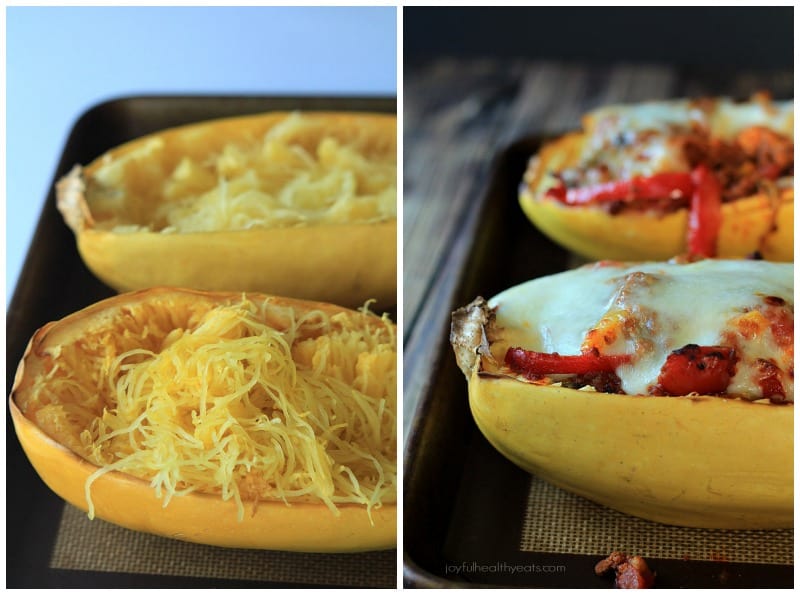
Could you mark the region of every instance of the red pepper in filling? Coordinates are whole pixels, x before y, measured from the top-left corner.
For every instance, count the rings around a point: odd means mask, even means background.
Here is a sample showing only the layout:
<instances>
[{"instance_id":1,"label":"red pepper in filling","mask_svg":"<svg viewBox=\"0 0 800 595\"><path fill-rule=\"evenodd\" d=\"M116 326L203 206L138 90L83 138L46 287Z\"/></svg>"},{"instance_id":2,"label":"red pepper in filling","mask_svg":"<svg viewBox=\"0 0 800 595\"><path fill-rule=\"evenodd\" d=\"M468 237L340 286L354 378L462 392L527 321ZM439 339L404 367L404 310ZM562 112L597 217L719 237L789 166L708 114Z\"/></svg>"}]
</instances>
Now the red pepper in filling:
<instances>
[{"instance_id":1,"label":"red pepper in filling","mask_svg":"<svg viewBox=\"0 0 800 595\"><path fill-rule=\"evenodd\" d=\"M671 352L662 368L653 392L662 395L679 396L691 394L724 394L736 369L737 356L735 348L722 346L701 346L690 344ZM512 372L534 379L549 375L573 375L584 376L613 372L620 366L630 361L631 355L600 355L596 349L579 355L564 355L532 351L517 347L507 349L504 362ZM774 385L766 374L763 380L771 389Z\"/></svg>"},{"instance_id":2,"label":"red pepper in filling","mask_svg":"<svg viewBox=\"0 0 800 595\"><path fill-rule=\"evenodd\" d=\"M694 184L690 205L687 241L688 252L692 255L707 257L715 257L717 249L717 239L722 222L722 187L715 175L707 166L701 164L692 171L692 180Z\"/></svg>"},{"instance_id":3,"label":"red pepper in filling","mask_svg":"<svg viewBox=\"0 0 800 595\"><path fill-rule=\"evenodd\" d=\"M668 172L645 176L638 176L625 180L619 180L586 187L568 188L562 184L547 190L545 195L570 206L576 206L618 201L628 202L642 200L654 200L668 198L686 198L690 199L689 220L687 234L687 251L691 256L716 257L718 235L722 224L722 186L713 171L706 164L700 164L691 173L675 172Z\"/></svg>"},{"instance_id":4,"label":"red pepper in filling","mask_svg":"<svg viewBox=\"0 0 800 595\"><path fill-rule=\"evenodd\" d=\"M605 202L622 201L651 200L669 198L688 198L693 194L694 184L690 174L681 172L667 172L646 176L638 176L625 180L614 181L587 187L568 188L562 185L547 190L546 195L569 205L582 205Z\"/></svg>"},{"instance_id":5,"label":"red pepper in filling","mask_svg":"<svg viewBox=\"0 0 800 595\"><path fill-rule=\"evenodd\" d=\"M579 355L561 355L557 353L546 353L531 351L516 347L508 348L505 358L506 365L515 373L533 377L555 374L588 374L600 372L610 372L630 360L630 355L600 355L596 349Z\"/></svg>"},{"instance_id":6,"label":"red pepper in filling","mask_svg":"<svg viewBox=\"0 0 800 595\"><path fill-rule=\"evenodd\" d=\"M658 388L660 393L673 396L687 395L693 393L712 395L725 393L735 370L737 358L735 348L720 346L701 346L689 344L671 353L667 358L658 378Z\"/></svg>"}]
</instances>

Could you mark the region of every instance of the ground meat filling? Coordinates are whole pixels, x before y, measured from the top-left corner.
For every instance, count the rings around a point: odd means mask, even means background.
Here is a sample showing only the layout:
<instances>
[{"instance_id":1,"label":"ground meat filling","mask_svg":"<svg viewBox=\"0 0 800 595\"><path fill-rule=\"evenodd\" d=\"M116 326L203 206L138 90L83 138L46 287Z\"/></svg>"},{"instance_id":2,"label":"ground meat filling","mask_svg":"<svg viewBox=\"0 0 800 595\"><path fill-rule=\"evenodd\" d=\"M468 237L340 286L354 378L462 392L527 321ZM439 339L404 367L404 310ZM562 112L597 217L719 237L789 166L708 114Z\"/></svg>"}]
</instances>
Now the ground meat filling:
<instances>
[{"instance_id":1,"label":"ground meat filling","mask_svg":"<svg viewBox=\"0 0 800 595\"><path fill-rule=\"evenodd\" d=\"M757 193L764 180L775 180L781 177L793 176L793 143L791 139L763 127L755 126L743 130L733 141L714 139L703 133L687 134L683 141L683 150L689 165L693 168L700 164L706 164L714 172L722 187L722 201L728 202Z\"/></svg>"},{"instance_id":2,"label":"ground meat filling","mask_svg":"<svg viewBox=\"0 0 800 595\"><path fill-rule=\"evenodd\" d=\"M583 374L572 377L562 381L562 386L567 388L578 389L586 387L592 387L598 392L616 394L624 394L621 381L619 377L615 372L602 371L600 372Z\"/></svg>"},{"instance_id":3,"label":"ground meat filling","mask_svg":"<svg viewBox=\"0 0 800 595\"><path fill-rule=\"evenodd\" d=\"M793 176L794 162L794 144L791 138L761 126L751 126L738 133L735 138L727 140L712 137L706 129L698 127L682 131L674 131L669 144L676 144L680 147L687 170L691 171L701 164L710 168L722 188L722 203L729 202L757 194L763 190L763 186L780 178ZM565 188L576 188L612 182L617 178L614 173L602 160L600 151L597 155L577 167L549 173ZM689 197L684 195L660 198L604 200L595 205L611 214L618 214L624 211L653 211L664 214L688 207ZM612 143L627 150L634 141L645 141L655 131L643 131L622 143Z\"/></svg>"}]
</instances>

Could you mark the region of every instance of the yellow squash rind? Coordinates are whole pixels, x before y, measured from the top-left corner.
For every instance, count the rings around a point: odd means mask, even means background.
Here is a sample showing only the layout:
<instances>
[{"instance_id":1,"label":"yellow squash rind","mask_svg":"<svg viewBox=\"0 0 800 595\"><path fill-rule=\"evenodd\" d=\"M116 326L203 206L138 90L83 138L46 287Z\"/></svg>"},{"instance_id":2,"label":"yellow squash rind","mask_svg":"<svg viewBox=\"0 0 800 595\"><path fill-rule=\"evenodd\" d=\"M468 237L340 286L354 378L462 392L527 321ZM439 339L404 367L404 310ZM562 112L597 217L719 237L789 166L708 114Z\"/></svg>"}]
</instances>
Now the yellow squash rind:
<instances>
[{"instance_id":1,"label":"yellow squash rind","mask_svg":"<svg viewBox=\"0 0 800 595\"><path fill-rule=\"evenodd\" d=\"M665 397L613 395L555 387L536 386L508 378L482 377L476 372L469 381L469 404L477 426L495 448L520 467L557 486L618 511L664 524L705 528L756 529L792 528L793 524L793 406L780 406L714 397Z\"/></svg>"},{"instance_id":2,"label":"yellow squash rind","mask_svg":"<svg viewBox=\"0 0 800 595\"><path fill-rule=\"evenodd\" d=\"M78 235L78 248L84 259L98 278L118 291L123 292L154 286L176 286L210 291L231 290L235 287L243 291L272 293L357 307L374 298L378 307L387 308L396 305L396 221L364 225L318 226L314 228L288 228L185 234L161 234L150 232L118 234L88 228Z\"/></svg>"},{"instance_id":3,"label":"yellow squash rind","mask_svg":"<svg viewBox=\"0 0 800 595\"><path fill-rule=\"evenodd\" d=\"M349 552L390 549L396 544L396 504L387 504L371 511L372 525L363 507L351 505L339 507L339 515L335 517L325 505L308 503L260 502L253 513L249 507L242 522L238 521L236 504L210 495L196 494L173 498L166 508L147 482L116 472L110 472L93 482L91 494L97 517L129 529L196 543L226 547L311 552ZM26 454L37 472L51 490L68 502L84 511L88 509L84 489L85 481L97 468L51 439L21 413L12 400L9 404L17 435Z\"/></svg>"}]
</instances>

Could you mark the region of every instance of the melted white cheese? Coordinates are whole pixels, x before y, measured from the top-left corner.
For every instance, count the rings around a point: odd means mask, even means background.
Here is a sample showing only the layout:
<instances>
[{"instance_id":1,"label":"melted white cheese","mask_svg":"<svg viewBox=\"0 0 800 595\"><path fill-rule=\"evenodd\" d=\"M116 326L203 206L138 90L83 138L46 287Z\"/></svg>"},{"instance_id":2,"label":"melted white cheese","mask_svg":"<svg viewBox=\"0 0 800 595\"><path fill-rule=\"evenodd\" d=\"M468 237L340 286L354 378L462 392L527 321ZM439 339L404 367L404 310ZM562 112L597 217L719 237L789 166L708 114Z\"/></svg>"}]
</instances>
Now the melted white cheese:
<instances>
[{"instance_id":1,"label":"melted white cheese","mask_svg":"<svg viewBox=\"0 0 800 595\"><path fill-rule=\"evenodd\" d=\"M619 263L600 263L534 280L507 290L490 300L490 305L497 308L497 323L503 330L503 345L565 355L580 354L590 330L603 326L603 321L611 321L610 327L616 334L611 342L601 342L597 348L604 354L634 353L633 361L616 369L624 391L629 394L648 394L648 388L656 384L661 369L670 353L688 344L704 346L725 345L724 333L736 331L733 320L745 313L765 306L764 296L777 296L793 309L793 264L761 261L730 261L710 259L690 264L660 263L627 264ZM752 382L757 358L771 359L778 364L787 398L793 399L793 353L784 351L773 340L771 332L766 332L752 340L741 339L737 346L738 364L728 392L752 399L761 398L761 389ZM628 319L623 332L619 316Z\"/></svg>"},{"instance_id":2,"label":"melted white cheese","mask_svg":"<svg viewBox=\"0 0 800 595\"><path fill-rule=\"evenodd\" d=\"M618 104L605 106L588 113L584 119L584 126L586 133L595 138L612 139L620 133L624 134L648 130L666 132L672 128L688 128L693 123L704 124L706 120L704 112L694 107L691 101L682 99L670 101L655 101L632 104Z\"/></svg>"},{"instance_id":3,"label":"melted white cheese","mask_svg":"<svg viewBox=\"0 0 800 595\"><path fill-rule=\"evenodd\" d=\"M728 101L721 101L718 108L709 115L708 123L712 136L727 139L731 139L744 129L753 126L763 126L780 133L791 139L794 139L793 108L793 101L774 102L768 106L759 102L735 103Z\"/></svg>"},{"instance_id":4,"label":"melted white cheese","mask_svg":"<svg viewBox=\"0 0 800 595\"><path fill-rule=\"evenodd\" d=\"M584 164L599 162L610 169L616 179L624 179L639 175L646 176L665 171L689 171L681 143L673 142L676 133L690 131L693 126L708 130L712 137L732 141L740 131L752 126L764 126L793 139L793 103L788 101L767 104L756 101L739 103L723 98L712 101L700 102L685 99L613 105L593 110L583 119L587 141L584 145L580 161Z\"/></svg>"}]
</instances>

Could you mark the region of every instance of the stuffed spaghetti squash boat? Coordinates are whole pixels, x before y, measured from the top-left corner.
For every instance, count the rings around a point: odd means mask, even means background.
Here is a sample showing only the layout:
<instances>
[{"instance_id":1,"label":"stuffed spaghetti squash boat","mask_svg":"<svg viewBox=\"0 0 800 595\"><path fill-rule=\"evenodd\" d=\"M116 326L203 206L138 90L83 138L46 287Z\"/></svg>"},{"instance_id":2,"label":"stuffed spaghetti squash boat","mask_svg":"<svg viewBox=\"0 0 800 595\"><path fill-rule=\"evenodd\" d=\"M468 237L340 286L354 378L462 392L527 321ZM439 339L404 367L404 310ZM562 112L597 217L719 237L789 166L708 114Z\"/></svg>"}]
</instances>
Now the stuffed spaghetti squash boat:
<instances>
[{"instance_id":1,"label":"stuffed spaghetti squash boat","mask_svg":"<svg viewBox=\"0 0 800 595\"><path fill-rule=\"evenodd\" d=\"M45 326L34 335L19 366L10 399L11 417L24 450L42 479L61 497L95 517L138 531L217 546L321 552L358 551L395 547L396 535L396 335L392 321L367 311L251 293L218 293L156 288L115 296Z\"/></svg>"},{"instance_id":2,"label":"stuffed spaghetti squash boat","mask_svg":"<svg viewBox=\"0 0 800 595\"><path fill-rule=\"evenodd\" d=\"M478 427L497 450L521 467L562 488L619 511L666 524L711 528L767 529L793 527L793 360L793 265L763 261L727 261L710 259L691 263L632 263L602 262L534 280L509 289L486 302L481 298L454 313L451 339L460 368L468 379L469 405Z\"/></svg>"},{"instance_id":3,"label":"stuffed spaghetti squash boat","mask_svg":"<svg viewBox=\"0 0 800 595\"><path fill-rule=\"evenodd\" d=\"M547 237L588 260L665 260L684 253L703 257L736 258L757 254L768 260L793 261L793 202L794 130L792 101L772 101L766 94L760 94L743 103L724 98L684 99L604 106L589 113L583 118L583 128L548 143L531 158L520 187L519 202L525 214Z\"/></svg>"}]
</instances>

